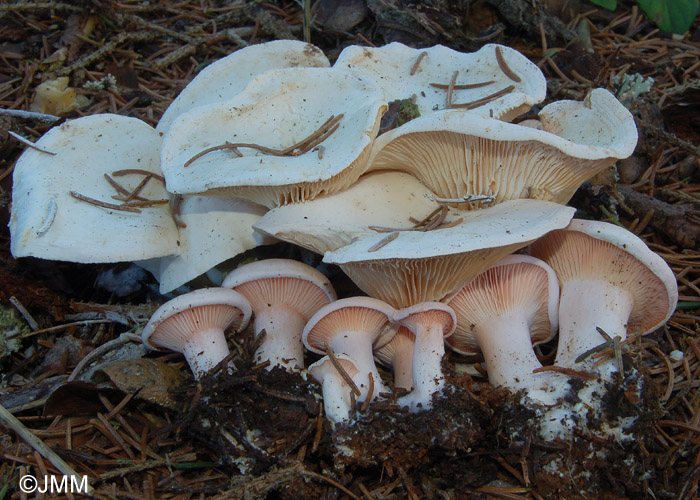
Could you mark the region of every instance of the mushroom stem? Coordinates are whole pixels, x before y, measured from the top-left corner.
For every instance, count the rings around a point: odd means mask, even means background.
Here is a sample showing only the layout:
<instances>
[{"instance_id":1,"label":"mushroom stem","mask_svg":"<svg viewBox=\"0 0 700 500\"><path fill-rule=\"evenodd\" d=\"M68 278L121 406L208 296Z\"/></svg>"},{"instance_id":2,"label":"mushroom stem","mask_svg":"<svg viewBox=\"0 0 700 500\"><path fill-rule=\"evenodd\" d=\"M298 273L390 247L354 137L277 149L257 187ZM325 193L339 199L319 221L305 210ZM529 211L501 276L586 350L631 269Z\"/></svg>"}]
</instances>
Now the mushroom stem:
<instances>
[{"instance_id":1,"label":"mushroom stem","mask_svg":"<svg viewBox=\"0 0 700 500\"><path fill-rule=\"evenodd\" d=\"M544 380L549 377L544 374L533 374L534 370L542 367L534 352L526 313L521 310L515 310L508 313L494 316L484 321L475 328L474 333L483 354L490 383L497 387L504 387L516 392L522 389L530 390L536 386L535 380L540 379Z\"/></svg>"},{"instance_id":2,"label":"mushroom stem","mask_svg":"<svg viewBox=\"0 0 700 500\"><path fill-rule=\"evenodd\" d=\"M254 322L256 336L265 329L265 338L255 354L256 360L260 363L270 360L269 370L276 366L280 366L288 370L302 369L304 365L302 334L306 319L293 308L279 305L268 307L264 307L257 311Z\"/></svg>"},{"instance_id":3,"label":"mushroom stem","mask_svg":"<svg viewBox=\"0 0 700 500\"><path fill-rule=\"evenodd\" d=\"M229 350L223 330L219 328L211 328L200 331L184 342L182 351L196 379L199 379L229 355Z\"/></svg>"},{"instance_id":4,"label":"mushroom stem","mask_svg":"<svg viewBox=\"0 0 700 500\"><path fill-rule=\"evenodd\" d=\"M341 335L337 335L332 339L330 344L331 350L335 353L344 353L354 361L358 371L357 378L354 379L361 393L357 400L359 402L363 402L367 397L369 389L369 375L371 372L374 383L374 388L370 399L373 400L381 393L389 391L383 383L373 359L372 346L372 337L370 333L363 331L348 331Z\"/></svg>"},{"instance_id":5,"label":"mushroom stem","mask_svg":"<svg viewBox=\"0 0 700 500\"><path fill-rule=\"evenodd\" d=\"M425 324L417 323L415 332L416 338L413 356L413 372L415 403L421 403L424 409L431 407L431 396L443 389L445 383L441 365L442 359L445 353L443 324L439 322Z\"/></svg>"},{"instance_id":6,"label":"mushroom stem","mask_svg":"<svg viewBox=\"0 0 700 500\"><path fill-rule=\"evenodd\" d=\"M351 391L350 387L335 369L332 373L328 373L323 379L322 385L322 389L324 409L325 416L334 423L346 421L350 419L351 403L351 399L350 395Z\"/></svg>"},{"instance_id":7,"label":"mushroom stem","mask_svg":"<svg viewBox=\"0 0 700 500\"><path fill-rule=\"evenodd\" d=\"M445 379L442 369L442 359L445 353L444 337L452 334L456 325L456 317L454 311L447 305L435 302L425 302L400 310L394 315L394 319L414 333L415 337L415 343L413 352L412 369L414 389L408 396L400 399L401 404L408 407L414 412L421 411L432 407L432 396L444 389Z\"/></svg>"},{"instance_id":8,"label":"mushroom stem","mask_svg":"<svg viewBox=\"0 0 700 500\"><path fill-rule=\"evenodd\" d=\"M573 280L563 283L559 311L560 324L559 343L555 360L555 365L582 370L592 369L596 360L590 357L576 364L576 358L593 348L605 342L605 338L598 332L597 328L603 329L611 338L618 336L621 341L626 339L626 326L634 305L631 293L621 288L600 280ZM608 361L596 369L600 373L611 373L616 371L615 361Z\"/></svg>"},{"instance_id":9,"label":"mushroom stem","mask_svg":"<svg viewBox=\"0 0 700 500\"><path fill-rule=\"evenodd\" d=\"M413 348L408 344L398 349L391 362L394 375L394 387L404 389L410 391L413 387Z\"/></svg>"}]
</instances>

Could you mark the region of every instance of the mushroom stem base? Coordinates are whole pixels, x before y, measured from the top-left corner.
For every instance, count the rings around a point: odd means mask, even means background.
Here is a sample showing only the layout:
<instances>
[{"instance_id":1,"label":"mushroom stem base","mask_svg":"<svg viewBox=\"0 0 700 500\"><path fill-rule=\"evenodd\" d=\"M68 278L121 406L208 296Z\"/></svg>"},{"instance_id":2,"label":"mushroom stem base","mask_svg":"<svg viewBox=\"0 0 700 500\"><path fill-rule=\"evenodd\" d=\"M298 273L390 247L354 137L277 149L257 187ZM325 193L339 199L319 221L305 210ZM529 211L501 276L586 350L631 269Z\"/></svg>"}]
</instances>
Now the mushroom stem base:
<instances>
[{"instance_id":1,"label":"mushroom stem base","mask_svg":"<svg viewBox=\"0 0 700 500\"><path fill-rule=\"evenodd\" d=\"M182 351L196 379L199 379L229 355L229 350L223 330L214 328L199 332L184 343Z\"/></svg>"}]
</instances>

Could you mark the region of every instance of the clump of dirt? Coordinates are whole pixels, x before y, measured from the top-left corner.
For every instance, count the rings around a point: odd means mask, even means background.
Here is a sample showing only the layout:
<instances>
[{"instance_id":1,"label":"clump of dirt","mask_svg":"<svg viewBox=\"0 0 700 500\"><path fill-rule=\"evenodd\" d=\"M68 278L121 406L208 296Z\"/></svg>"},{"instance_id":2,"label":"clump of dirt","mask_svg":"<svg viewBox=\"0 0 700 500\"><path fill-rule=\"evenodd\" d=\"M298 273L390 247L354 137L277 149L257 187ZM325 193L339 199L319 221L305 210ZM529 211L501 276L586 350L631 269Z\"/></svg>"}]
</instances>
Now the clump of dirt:
<instances>
[{"instance_id":1,"label":"clump of dirt","mask_svg":"<svg viewBox=\"0 0 700 500\"><path fill-rule=\"evenodd\" d=\"M635 370L627 370L621 383L606 382L595 389L600 392L600 411L587 410L584 394L591 383L571 378L564 404L573 407L582 402L583 409L565 438L542 440L539 419L548 409L535 405L521 393L513 394L476 381L467 375L457 376L445 362L446 389L434 397L431 408L414 414L400 406L400 398L381 399L355 411L350 422L333 426L323 415L321 388L305 375L253 364L250 347L245 347L225 361L219 371L177 394L186 410L177 425L184 435L210 446L220 458L220 466L231 470L233 485L247 478L268 493L276 490L283 498L312 498L323 494L322 485L307 480L312 473L349 488L363 477L366 483L383 477L396 478L406 490L442 492L446 498L486 498L485 484L529 485L543 498L625 498L641 496L644 482L651 475L644 443L653 441L654 422L659 416L658 392L647 376ZM625 422L628 439L621 441L605 430L614 421Z\"/></svg>"}]
</instances>

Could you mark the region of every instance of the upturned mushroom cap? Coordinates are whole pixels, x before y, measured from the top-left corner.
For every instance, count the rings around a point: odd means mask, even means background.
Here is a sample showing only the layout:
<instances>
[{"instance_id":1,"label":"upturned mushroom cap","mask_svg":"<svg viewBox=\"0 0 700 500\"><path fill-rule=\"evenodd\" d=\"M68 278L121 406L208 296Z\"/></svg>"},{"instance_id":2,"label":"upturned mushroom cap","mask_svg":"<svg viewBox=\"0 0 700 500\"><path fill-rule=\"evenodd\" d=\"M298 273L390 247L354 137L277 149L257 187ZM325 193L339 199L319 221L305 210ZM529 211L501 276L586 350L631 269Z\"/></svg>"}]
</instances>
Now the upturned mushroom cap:
<instances>
[{"instance_id":1,"label":"upturned mushroom cap","mask_svg":"<svg viewBox=\"0 0 700 500\"><path fill-rule=\"evenodd\" d=\"M250 303L240 294L227 288L209 288L194 291L177 297L165 303L156 310L142 332L143 343L153 349L167 349L183 353L197 379L226 357L228 350L224 335L225 330L239 331L247 325L251 315Z\"/></svg>"},{"instance_id":2,"label":"upturned mushroom cap","mask_svg":"<svg viewBox=\"0 0 700 500\"><path fill-rule=\"evenodd\" d=\"M556 275L552 269L541 260L525 255L509 255L482 273L457 292L448 297L443 301L453 308L457 316L457 327L453 335L445 341L452 350L466 355L481 353L473 330L485 322L498 317L506 317L521 312L527 321L533 345L551 340L556 333L558 325L558 315L559 287Z\"/></svg>"},{"instance_id":3,"label":"upturned mushroom cap","mask_svg":"<svg viewBox=\"0 0 700 500\"><path fill-rule=\"evenodd\" d=\"M463 286L473 278L505 256L526 245L550 231L567 225L574 213L573 208L538 200L513 200L482 210L466 212L456 210L450 212L449 220L464 218L461 223L447 228L430 231L398 231L392 234L382 233L363 237L337 251L324 254L324 262L338 264L355 283L369 295L381 299L398 308L429 301L438 301Z\"/></svg>"},{"instance_id":4,"label":"upturned mushroom cap","mask_svg":"<svg viewBox=\"0 0 700 500\"><path fill-rule=\"evenodd\" d=\"M35 143L39 147L57 154L53 155L27 148L15 165L13 180L12 214L10 224L12 253L16 257L32 256L47 259L87 263L130 261L153 258L177 253L178 232L167 204L138 208L139 213L100 207L75 198L71 192L112 204L122 203L112 198L119 193L103 178L117 170L140 169L160 176L159 162L160 136L155 130L140 120L117 115L100 114L72 120L53 128ZM138 195L149 200L167 200L169 196L161 182L152 177ZM126 189L135 189L145 175L135 174L117 178Z\"/></svg>"},{"instance_id":5,"label":"upturned mushroom cap","mask_svg":"<svg viewBox=\"0 0 700 500\"><path fill-rule=\"evenodd\" d=\"M382 90L386 101L409 98L414 94L421 116L446 107L449 83L457 70L452 95L453 105L472 103L468 108L473 113L509 121L545 98L546 88L545 78L538 67L514 49L502 45L488 44L475 53L461 53L440 45L425 49L415 49L396 42L377 48L350 46L342 51L333 67L354 71L374 79ZM489 97L501 91L505 92L499 97Z\"/></svg>"},{"instance_id":6,"label":"upturned mushroom cap","mask_svg":"<svg viewBox=\"0 0 700 500\"><path fill-rule=\"evenodd\" d=\"M335 300L336 294L327 277L315 269L303 263L286 259L266 259L241 266L228 274L222 283L223 287L232 288L243 294L249 301L254 311L277 305L283 305L291 307L307 320L323 306Z\"/></svg>"},{"instance_id":7,"label":"upturned mushroom cap","mask_svg":"<svg viewBox=\"0 0 700 500\"><path fill-rule=\"evenodd\" d=\"M159 292L165 294L194 279L219 264L257 246L271 243L273 239L253 230L252 226L268 209L243 199L193 195L184 197L179 205L179 218L186 226L179 228L180 242L178 255L164 257L144 266L152 272L160 284Z\"/></svg>"},{"instance_id":8,"label":"upturned mushroom cap","mask_svg":"<svg viewBox=\"0 0 700 500\"><path fill-rule=\"evenodd\" d=\"M391 318L395 312L394 308L380 300L369 297L359 297L342 298L319 309L309 320L303 332L303 341L307 349L317 354L326 354L326 344L332 344L333 339L339 335L345 335L349 332L368 332L372 340L371 344L374 349L380 348L390 341L399 327L392 324Z\"/></svg>"},{"instance_id":9,"label":"upturned mushroom cap","mask_svg":"<svg viewBox=\"0 0 700 500\"><path fill-rule=\"evenodd\" d=\"M294 40L276 40L242 48L204 68L182 91L166 110L156 128L160 132L166 132L176 118L180 115L198 106L226 101L236 96L255 77L269 70L290 67L327 67L331 64L321 50L311 44Z\"/></svg>"},{"instance_id":10,"label":"upturned mushroom cap","mask_svg":"<svg viewBox=\"0 0 700 500\"><path fill-rule=\"evenodd\" d=\"M173 193L190 194L223 194L242 197L269 207L311 199L320 194L328 194L344 189L356 181L366 168L372 142L377 134L380 118L386 107L376 86L370 81L350 72L329 68L291 68L270 71L256 78L231 101L198 107L178 117L164 138L161 158L168 189ZM318 145L307 151L291 150L283 155L279 152L291 147L321 129L333 117L338 118L337 129L327 124L326 136ZM194 156L226 144L253 144L257 147L240 147L238 155L230 149L211 151L193 160ZM259 145L278 152L262 151Z\"/></svg>"},{"instance_id":11,"label":"upturned mushroom cap","mask_svg":"<svg viewBox=\"0 0 700 500\"><path fill-rule=\"evenodd\" d=\"M369 170L398 170L414 175L441 198L456 199L469 195L492 195L495 203L520 198L542 199L565 204L581 184L619 159L628 157L634 150L637 140L637 132L632 115L612 94L603 89L595 89L584 102L562 101L547 105L541 113L542 129L509 123L459 110L445 110L417 118L380 136L374 143ZM467 204L459 204L460 209L475 208Z\"/></svg>"},{"instance_id":12,"label":"upturned mushroom cap","mask_svg":"<svg viewBox=\"0 0 700 500\"><path fill-rule=\"evenodd\" d=\"M336 250L362 236L377 233L369 227L411 227L410 217L421 221L440 206L432 200L433 195L421 182L409 174L398 172L375 172L363 176L346 190L306 202L289 204L272 209L253 225L256 230L282 240L299 245L320 254Z\"/></svg>"},{"instance_id":13,"label":"upturned mushroom cap","mask_svg":"<svg viewBox=\"0 0 700 500\"><path fill-rule=\"evenodd\" d=\"M570 280L598 280L626 290L632 295L633 306L627 325L628 332L633 332L637 329L645 333L655 330L666 322L674 312L678 301L678 292L676 279L671 269L661 257L649 249L641 239L625 229L610 223L575 219L565 228L551 232L531 245L531 254L547 262L555 271L563 289Z\"/></svg>"},{"instance_id":14,"label":"upturned mushroom cap","mask_svg":"<svg viewBox=\"0 0 700 500\"><path fill-rule=\"evenodd\" d=\"M339 372L329 356L325 356L308 367L308 373L323 386L323 399L325 416L335 424L349 419L351 407L351 393L353 389ZM357 384L355 380L360 375L354 361L350 357L343 354L338 354L334 356L336 361L350 378Z\"/></svg>"}]
</instances>

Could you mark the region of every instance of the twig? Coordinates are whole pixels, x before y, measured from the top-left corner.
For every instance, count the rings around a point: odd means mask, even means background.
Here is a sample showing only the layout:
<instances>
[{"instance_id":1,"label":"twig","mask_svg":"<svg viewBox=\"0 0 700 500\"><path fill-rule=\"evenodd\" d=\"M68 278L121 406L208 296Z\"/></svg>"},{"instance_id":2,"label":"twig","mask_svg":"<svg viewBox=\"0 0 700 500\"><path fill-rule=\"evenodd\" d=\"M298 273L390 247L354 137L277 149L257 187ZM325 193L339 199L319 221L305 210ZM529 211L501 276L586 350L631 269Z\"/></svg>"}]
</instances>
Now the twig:
<instances>
[{"instance_id":1,"label":"twig","mask_svg":"<svg viewBox=\"0 0 700 500\"><path fill-rule=\"evenodd\" d=\"M60 120L61 117L53 115L35 112L21 110L11 109L0 109L0 115L10 116L19 118L28 119L34 119L40 121L44 123L53 123Z\"/></svg>"},{"instance_id":2,"label":"twig","mask_svg":"<svg viewBox=\"0 0 700 500\"><path fill-rule=\"evenodd\" d=\"M55 156L57 153L47 150L36 145L30 141L24 138L18 134L12 131L8 130L7 133L16 139L29 147L38 151L44 153Z\"/></svg>"},{"instance_id":3,"label":"twig","mask_svg":"<svg viewBox=\"0 0 700 500\"><path fill-rule=\"evenodd\" d=\"M545 366L532 370L534 374L543 372L552 371L576 378L584 380L595 380L595 375L589 372L562 367L560 366L552 365L550 366Z\"/></svg>"},{"instance_id":4,"label":"twig","mask_svg":"<svg viewBox=\"0 0 700 500\"><path fill-rule=\"evenodd\" d=\"M164 184L166 182L163 176L147 170L141 169L120 169L122 170L113 171L112 175L116 177L128 175L133 174L149 175Z\"/></svg>"},{"instance_id":5,"label":"twig","mask_svg":"<svg viewBox=\"0 0 700 500\"><path fill-rule=\"evenodd\" d=\"M424 52L421 52L412 66L410 70L410 74L411 76L415 75L416 72L422 60L427 56L427 51L422 51Z\"/></svg>"},{"instance_id":6,"label":"twig","mask_svg":"<svg viewBox=\"0 0 700 500\"><path fill-rule=\"evenodd\" d=\"M27 323L31 330L35 331L38 330L39 326L37 322L25 307L21 303L15 296L10 296L9 300L12 304L24 318L27 322Z\"/></svg>"},{"instance_id":7,"label":"twig","mask_svg":"<svg viewBox=\"0 0 700 500\"><path fill-rule=\"evenodd\" d=\"M496 46L495 50L497 62L500 68L505 75L511 80L519 84L523 80L515 73L512 70L507 64L503 56L502 51L500 46Z\"/></svg>"},{"instance_id":8,"label":"twig","mask_svg":"<svg viewBox=\"0 0 700 500\"><path fill-rule=\"evenodd\" d=\"M512 85L491 94L480 99L466 103L453 103L450 108L464 109L471 110L489 103L511 92L516 88Z\"/></svg>"},{"instance_id":9,"label":"twig","mask_svg":"<svg viewBox=\"0 0 700 500\"><path fill-rule=\"evenodd\" d=\"M141 213L140 209L123 205L119 205L100 201L86 196L81 194L74 191L70 191L71 196L81 201L100 207L114 210L130 212L135 213Z\"/></svg>"},{"instance_id":10,"label":"twig","mask_svg":"<svg viewBox=\"0 0 700 500\"><path fill-rule=\"evenodd\" d=\"M307 152L321 143L328 137L338 129L339 121L343 118L344 114L336 116L332 115L329 119L307 137L284 149L276 149L252 143L227 143L208 148L198 153L185 162L183 166L187 167L198 159L207 154L216 151L230 149L234 151L239 157L242 156L238 151L239 148L246 148L255 149L265 154L276 156L297 156Z\"/></svg>"},{"instance_id":11,"label":"twig","mask_svg":"<svg viewBox=\"0 0 700 500\"><path fill-rule=\"evenodd\" d=\"M398 231L391 233L387 236L375 244L370 247L367 251L370 252L374 252L379 250L395 239L399 236L399 232Z\"/></svg>"},{"instance_id":12,"label":"twig","mask_svg":"<svg viewBox=\"0 0 700 500\"><path fill-rule=\"evenodd\" d=\"M368 374L369 378L369 382L368 393L365 399L360 407L360 411L363 412L368 408L371 399L373 395L375 385L374 380L373 374L371 372Z\"/></svg>"},{"instance_id":13,"label":"twig","mask_svg":"<svg viewBox=\"0 0 700 500\"><path fill-rule=\"evenodd\" d=\"M37 437L0 403L0 420L4 426L12 430L24 440L28 444L45 458L60 472L67 476L74 477L77 482L81 483L82 477L69 465L41 440ZM92 492L92 487L88 485L89 492Z\"/></svg>"},{"instance_id":14,"label":"twig","mask_svg":"<svg viewBox=\"0 0 700 500\"><path fill-rule=\"evenodd\" d=\"M121 334L119 337L102 345L89 353L81 360L70 375L68 376L67 381L69 382L75 379L80 373L85 366L97 357L119 346L128 342L135 342L139 343L142 341L140 336L135 334L126 332Z\"/></svg>"},{"instance_id":15,"label":"twig","mask_svg":"<svg viewBox=\"0 0 700 500\"><path fill-rule=\"evenodd\" d=\"M480 82L472 84L456 84L452 86L453 90L467 90L479 88L493 84L496 82L492 80L490 81ZM445 90L449 88L449 84L430 83L430 86L436 88L440 89Z\"/></svg>"},{"instance_id":16,"label":"twig","mask_svg":"<svg viewBox=\"0 0 700 500\"><path fill-rule=\"evenodd\" d=\"M351 392L357 396L362 395L358 387L339 361L331 349L329 344L326 342L326 353L335 368L341 376L350 387L351 388Z\"/></svg>"}]
</instances>

